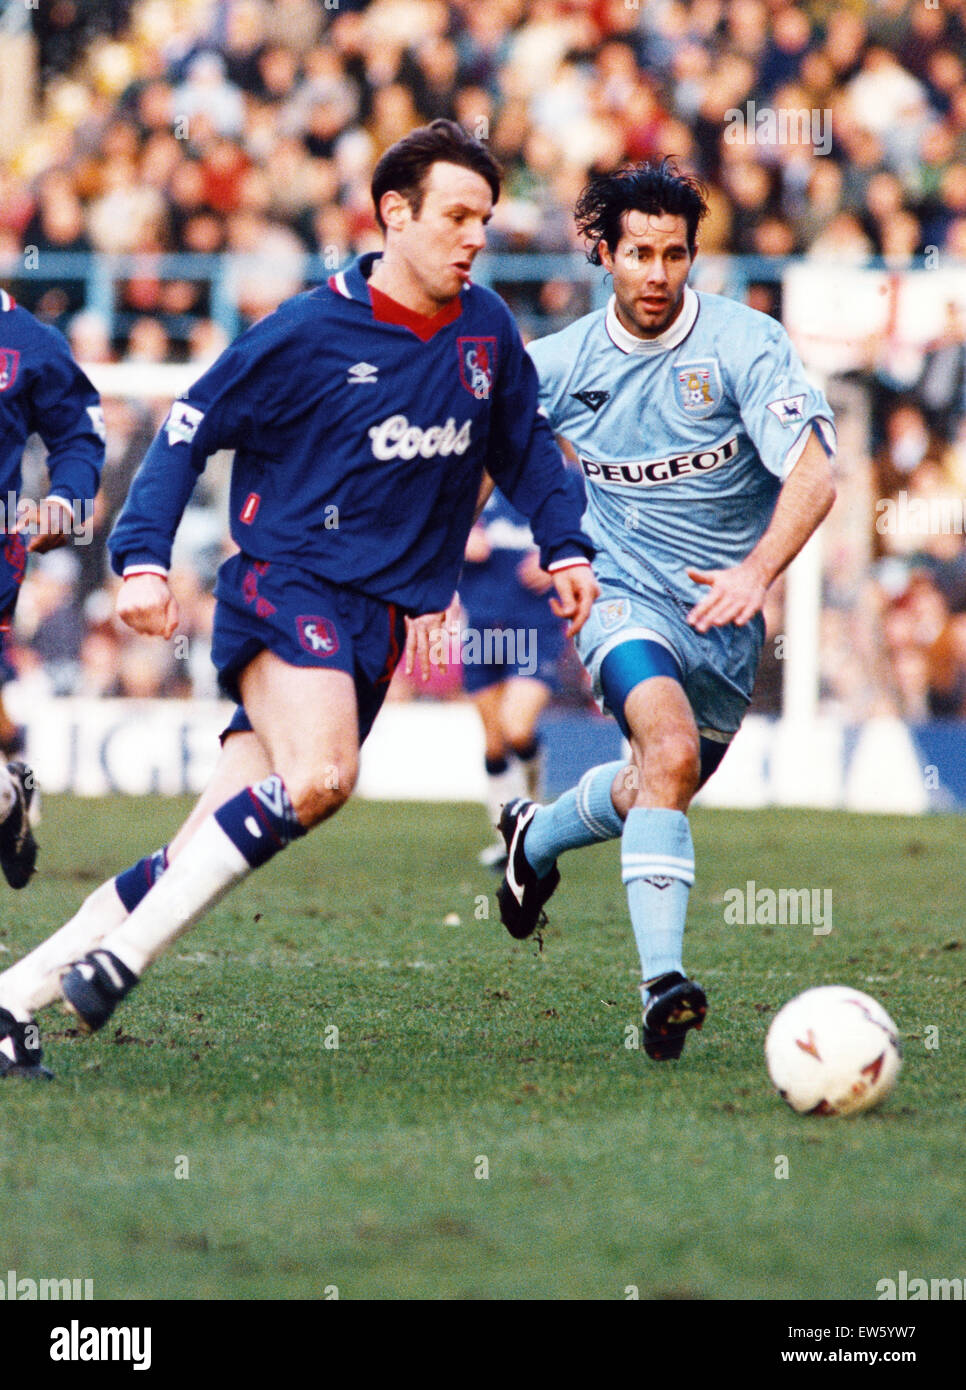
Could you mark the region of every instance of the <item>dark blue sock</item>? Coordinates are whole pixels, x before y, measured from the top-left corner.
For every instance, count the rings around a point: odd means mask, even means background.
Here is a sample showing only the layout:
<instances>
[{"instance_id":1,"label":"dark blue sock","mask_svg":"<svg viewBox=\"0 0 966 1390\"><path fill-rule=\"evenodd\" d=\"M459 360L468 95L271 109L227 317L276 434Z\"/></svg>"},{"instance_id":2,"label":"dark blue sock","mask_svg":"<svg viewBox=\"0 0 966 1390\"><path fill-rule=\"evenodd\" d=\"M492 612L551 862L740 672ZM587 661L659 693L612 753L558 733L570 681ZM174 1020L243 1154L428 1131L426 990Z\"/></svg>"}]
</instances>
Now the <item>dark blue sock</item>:
<instances>
[{"instance_id":1,"label":"dark blue sock","mask_svg":"<svg viewBox=\"0 0 966 1390\"><path fill-rule=\"evenodd\" d=\"M260 866L294 839L304 835L306 830L297 819L282 779L275 773L261 782L246 788L221 806L214 814L220 827L253 868Z\"/></svg>"},{"instance_id":2,"label":"dark blue sock","mask_svg":"<svg viewBox=\"0 0 966 1390\"><path fill-rule=\"evenodd\" d=\"M114 882L119 897L129 914L138 905L167 867L167 845L139 861L116 876Z\"/></svg>"}]
</instances>

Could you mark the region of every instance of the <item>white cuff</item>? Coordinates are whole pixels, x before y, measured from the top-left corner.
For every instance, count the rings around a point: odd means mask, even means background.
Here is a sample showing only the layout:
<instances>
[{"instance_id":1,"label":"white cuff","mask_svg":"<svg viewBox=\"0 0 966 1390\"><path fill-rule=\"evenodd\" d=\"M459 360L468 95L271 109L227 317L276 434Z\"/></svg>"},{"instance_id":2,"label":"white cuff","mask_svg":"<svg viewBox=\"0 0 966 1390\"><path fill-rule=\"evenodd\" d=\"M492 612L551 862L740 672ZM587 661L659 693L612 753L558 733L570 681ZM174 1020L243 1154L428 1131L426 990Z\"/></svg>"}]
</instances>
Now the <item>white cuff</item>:
<instances>
[{"instance_id":1,"label":"white cuff","mask_svg":"<svg viewBox=\"0 0 966 1390\"><path fill-rule=\"evenodd\" d=\"M581 556L562 559L551 563L548 568L548 572L555 573L564 569L579 566L585 566L590 567L591 561L585 557Z\"/></svg>"},{"instance_id":2,"label":"white cuff","mask_svg":"<svg viewBox=\"0 0 966 1390\"><path fill-rule=\"evenodd\" d=\"M166 579L168 575L168 570L163 567L148 563L134 564L125 567L122 577L124 579L144 574L154 574Z\"/></svg>"}]
</instances>

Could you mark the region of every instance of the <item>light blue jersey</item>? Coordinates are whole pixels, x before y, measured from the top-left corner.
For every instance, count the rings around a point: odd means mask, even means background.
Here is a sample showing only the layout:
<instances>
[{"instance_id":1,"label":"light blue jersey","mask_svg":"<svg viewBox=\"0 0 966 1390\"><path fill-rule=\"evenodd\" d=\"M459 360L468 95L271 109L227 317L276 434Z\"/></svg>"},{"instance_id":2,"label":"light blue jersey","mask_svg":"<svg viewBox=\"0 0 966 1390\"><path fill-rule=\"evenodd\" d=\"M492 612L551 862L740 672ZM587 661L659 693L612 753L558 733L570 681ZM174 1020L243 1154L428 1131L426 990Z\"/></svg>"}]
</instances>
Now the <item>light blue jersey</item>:
<instances>
[{"instance_id":1,"label":"light blue jersey","mask_svg":"<svg viewBox=\"0 0 966 1390\"><path fill-rule=\"evenodd\" d=\"M783 327L771 318L731 299L686 288L679 318L658 339L641 340L626 331L617 318L613 303L528 346L540 377L540 403L556 433L571 441L579 456L588 496L583 526L599 550L594 565L599 578L644 593L662 590L690 609L707 591L687 578L686 567L719 568L740 564L768 528L782 481L803 450L814 422L831 453L836 445L831 410L823 394L809 383Z\"/></svg>"},{"instance_id":2,"label":"light blue jersey","mask_svg":"<svg viewBox=\"0 0 966 1390\"><path fill-rule=\"evenodd\" d=\"M623 723L623 702L637 667L608 687L603 665L619 645L641 639L657 643L671 652L702 735L725 743L737 730L751 696L765 631L760 613L741 629L731 623L700 634L687 624L687 613L709 591L687 577L688 567L706 570L735 566L747 557L770 524L782 482L801 454L814 426L831 454L836 444L831 411L823 394L809 383L783 327L768 316L725 298L686 288L679 318L659 337L645 341L630 334L617 319L614 303L529 346L540 380L540 403L556 433L570 441L578 454L588 497L582 525L598 549L594 564L602 593L575 644L600 702Z\"/></svg>"}]
</instances>

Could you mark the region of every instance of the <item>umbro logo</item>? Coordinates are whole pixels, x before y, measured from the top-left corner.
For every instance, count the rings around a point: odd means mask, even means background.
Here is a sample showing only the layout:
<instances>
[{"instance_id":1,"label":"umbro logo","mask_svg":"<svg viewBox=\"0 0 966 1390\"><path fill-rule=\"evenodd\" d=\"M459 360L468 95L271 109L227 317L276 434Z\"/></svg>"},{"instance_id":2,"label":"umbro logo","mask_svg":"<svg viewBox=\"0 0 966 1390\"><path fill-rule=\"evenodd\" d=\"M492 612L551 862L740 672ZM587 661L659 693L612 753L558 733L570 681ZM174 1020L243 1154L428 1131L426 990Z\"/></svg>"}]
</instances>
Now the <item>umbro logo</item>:
<instances>
[{"instance_id":1,"label":"umbro logo","mask_svg":"<svg viewBox=\"0 0 966 1390\"><path fill-rule=\"evenodd\" d=\"M603 405L610 397L610 391L588 389L571 393L573 398L588 406L595 415Z\"/></svg>"},{"instance_id":2,"label":"umbro logo","mask_svg":"<svg viewBox=\"0 0 966 1390\"><path fill-rule=\"evenodd\" d=\"M376 383L378 375L378 366L362 361L357 363L348 369L347 377L348 383Z\"/></svg>"}]
</instances>

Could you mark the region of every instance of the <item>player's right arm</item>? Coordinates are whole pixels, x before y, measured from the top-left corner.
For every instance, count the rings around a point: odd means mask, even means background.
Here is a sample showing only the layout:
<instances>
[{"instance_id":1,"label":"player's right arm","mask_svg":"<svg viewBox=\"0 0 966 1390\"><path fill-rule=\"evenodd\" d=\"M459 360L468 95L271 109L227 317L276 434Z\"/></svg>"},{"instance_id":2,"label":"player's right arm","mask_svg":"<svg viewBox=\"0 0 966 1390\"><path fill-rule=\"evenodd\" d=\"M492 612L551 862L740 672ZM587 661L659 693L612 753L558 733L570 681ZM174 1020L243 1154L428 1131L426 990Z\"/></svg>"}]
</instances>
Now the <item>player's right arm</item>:
<instances>
[{"instance_id":1,"label":"player's right arm","mask_svg":"<svg viewBox=\"0 0 966 1390\"><path fill-rule=\"evenodd\" d=\"M761 611L769 587L800 551L831 509L836 495L830 459L817 434L813 432L782 488L772 519L762 538L741 564L725 569L704 571L690 568L686 571L692 580L708 587L708 592L689 613L688 622L699 632L731 623L742 627Z\"/></svg>"},{"instance_id":2,"label":"player's right arm","mask_svg":"<svg viewBox=\"0 0 966 1390\"><path fill-rule=\"evenodd\" d=\"M170 637L177 628L178 610L167 580L173 541L184 510L209 455L222 447L226 434L210 416L220 397L218 378L206 380L221 367L231 369L221 358L182 399L176 400L141 464L108 541L112 568L124 578L117 600L117 615L138 634Z\"/></svg>"},{"instance_id":3,"label":"player's right arm","mask_svg":"<svg viewBox=\"0 0 966 1390\"><path fill-rule=\"evenodd\" d=\"M745 311L748 326L727 366L735 380L734 389L742 421L766 469L783 480L771 521L742 563L721 569L687 569L688 577L708 590L688 614L688 622L700 633L732 623L742 627L761 611L768 588L794 558L831 509L835 498L832 462L836 446L832 413L824 396L808 379L783 326L752 311Z\"/></svg>"}]
</instances>

